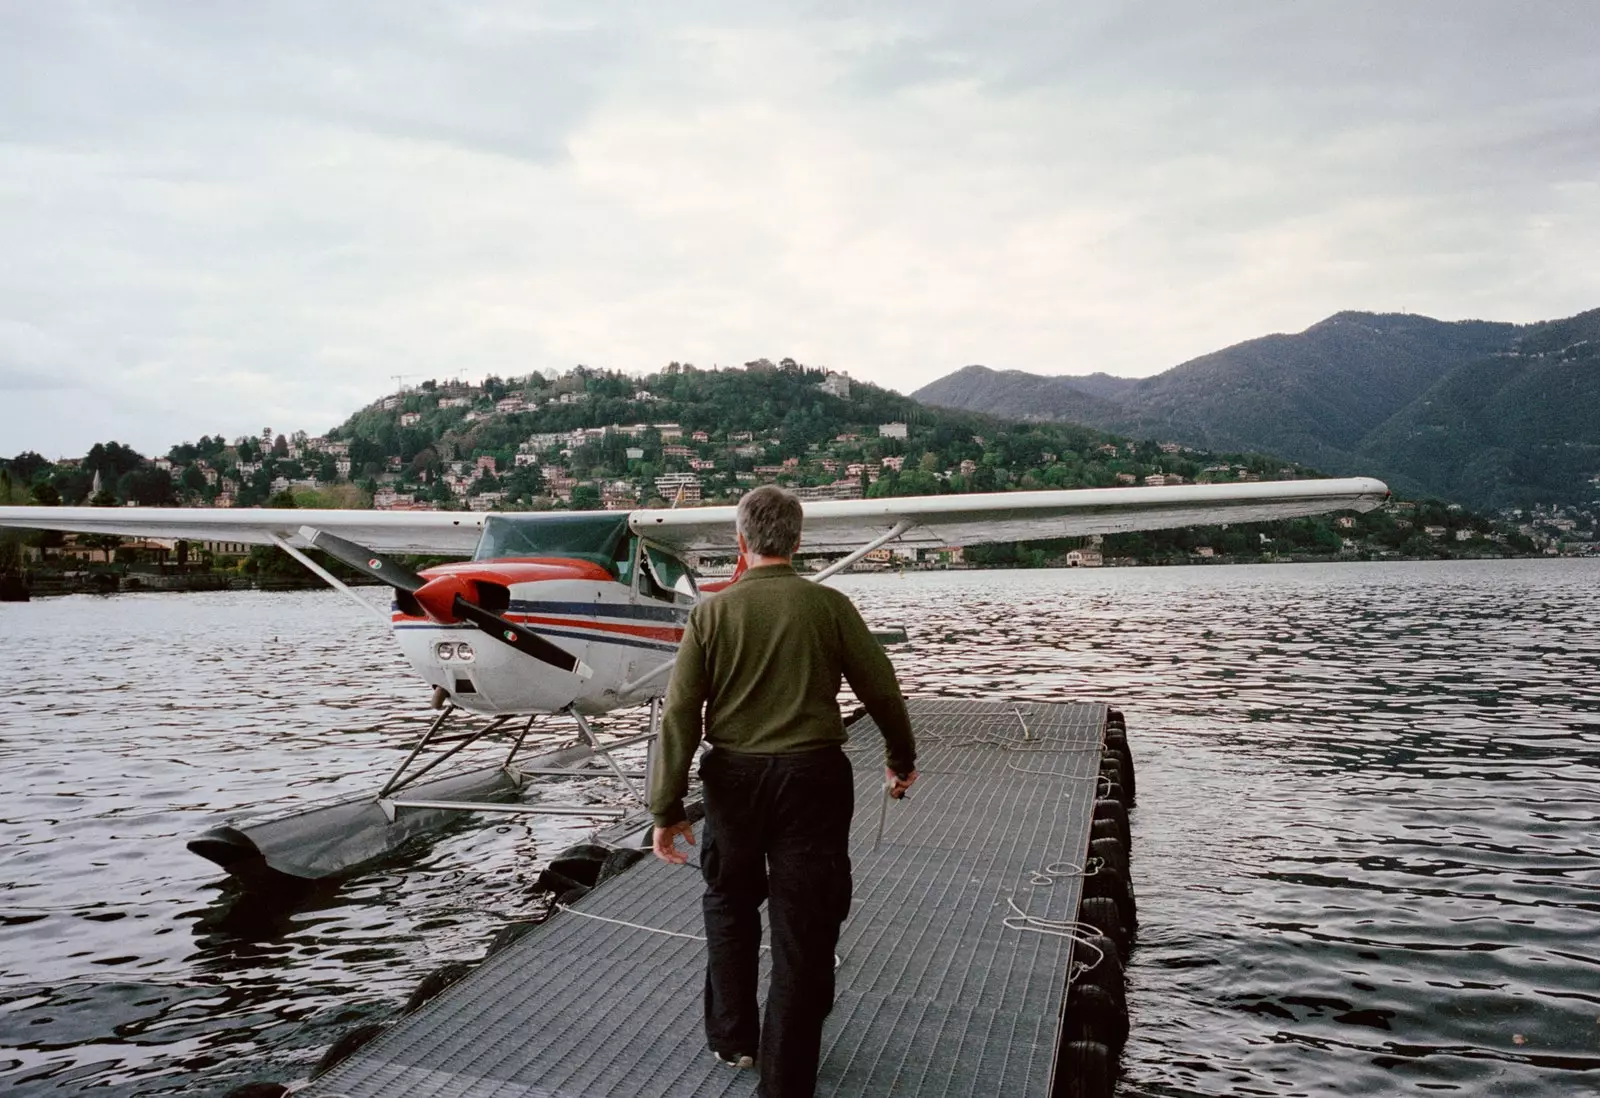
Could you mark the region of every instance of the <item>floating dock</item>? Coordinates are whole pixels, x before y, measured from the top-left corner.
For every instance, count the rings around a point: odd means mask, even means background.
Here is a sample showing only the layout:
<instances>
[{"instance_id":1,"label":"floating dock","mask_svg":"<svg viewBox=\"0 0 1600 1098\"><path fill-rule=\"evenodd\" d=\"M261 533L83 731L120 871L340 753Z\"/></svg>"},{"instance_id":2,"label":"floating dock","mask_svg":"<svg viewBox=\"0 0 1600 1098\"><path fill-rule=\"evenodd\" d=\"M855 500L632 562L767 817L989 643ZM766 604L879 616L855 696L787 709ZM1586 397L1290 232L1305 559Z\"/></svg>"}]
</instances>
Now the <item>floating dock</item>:
<instances>
[{"instance_id":1,"label":"floating dock","mask_svg":"<svg viewBox=\"0 0 1600 1098\"><path fill-rule=\"evenodd\" d=\"M911 701L921 777L907 800L882 807L882 739L868 718L853 724L847 750L855 767L857 804L851 835L855 901L838 946L837 1001L825 1029L817 1096L1014 1096L1109 1095L1126 1022L1120 961L1135 927L1127 876L1127 807L1132 797L1132 768L1119 715L1102 705L928 700ZM412 1013L366 1042L296 1095L439 1098L705 1098L754 1094L757 1072L731 1069L709 1055L701 1026L704 955L699 870L644 857L579 897L576 888L551 916Z\"/></svg>"}]
</instances>

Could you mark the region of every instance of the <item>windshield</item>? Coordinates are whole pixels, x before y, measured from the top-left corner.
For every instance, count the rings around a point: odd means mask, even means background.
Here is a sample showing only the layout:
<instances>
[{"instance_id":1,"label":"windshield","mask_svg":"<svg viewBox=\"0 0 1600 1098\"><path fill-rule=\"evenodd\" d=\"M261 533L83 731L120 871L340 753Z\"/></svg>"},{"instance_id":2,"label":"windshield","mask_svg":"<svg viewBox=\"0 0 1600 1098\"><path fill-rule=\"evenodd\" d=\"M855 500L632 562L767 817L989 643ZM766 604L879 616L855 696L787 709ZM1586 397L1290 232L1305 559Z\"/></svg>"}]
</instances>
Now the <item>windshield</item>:
<instances>
[{"instance_id":1,"label":"windshield","mask_svg":"<svg viewBox=\"0 0 1600 1098\"><path fill-rule=\"evenodd\" d=\"M538 557L564 557L593 561L617 576L619 560L627 556L629 534L627 512L588 512L497 514L487 516L474 560Z\"/></svg>"}]
</instances>

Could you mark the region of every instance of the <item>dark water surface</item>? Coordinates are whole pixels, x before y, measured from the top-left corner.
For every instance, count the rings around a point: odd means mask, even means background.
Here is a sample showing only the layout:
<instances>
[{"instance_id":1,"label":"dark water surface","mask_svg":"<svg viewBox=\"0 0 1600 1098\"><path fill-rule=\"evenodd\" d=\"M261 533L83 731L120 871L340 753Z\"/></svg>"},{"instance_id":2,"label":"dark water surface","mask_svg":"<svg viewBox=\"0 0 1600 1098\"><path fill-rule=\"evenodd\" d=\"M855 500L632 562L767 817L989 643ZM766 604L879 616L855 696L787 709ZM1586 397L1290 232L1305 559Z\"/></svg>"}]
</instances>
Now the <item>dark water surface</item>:
<instances>
[{"instance_id":1,"label":"dark water surface","mask_svg":"<svg viewBox=\"0 0 1600 1098\"><path fill-rule=\"evenodd\" d=\"M1142 931L1130 968L1133 1023L1122 1090L1127 1095L1600 1094L1600 561L1538 561L935 574L842 580L874 624L905 623L913 641L894 655L910 693L966 697L1103 698L1125 710L1139 770L1134 869ZM289 805L370 789L422 725L424 695L378 624L332 593L77 597L0 607L0 648L9 656L0 732L0 1094L217 1094L245 1080L302 1076L345 1028L392 1016L421 977L447 960L477 958L499 926L530 911L528 891L544 860L588 831L583 820L500 823L466 829L283 913L244 900L182 842L240 806Z\"/></svg>"}]
</instances>

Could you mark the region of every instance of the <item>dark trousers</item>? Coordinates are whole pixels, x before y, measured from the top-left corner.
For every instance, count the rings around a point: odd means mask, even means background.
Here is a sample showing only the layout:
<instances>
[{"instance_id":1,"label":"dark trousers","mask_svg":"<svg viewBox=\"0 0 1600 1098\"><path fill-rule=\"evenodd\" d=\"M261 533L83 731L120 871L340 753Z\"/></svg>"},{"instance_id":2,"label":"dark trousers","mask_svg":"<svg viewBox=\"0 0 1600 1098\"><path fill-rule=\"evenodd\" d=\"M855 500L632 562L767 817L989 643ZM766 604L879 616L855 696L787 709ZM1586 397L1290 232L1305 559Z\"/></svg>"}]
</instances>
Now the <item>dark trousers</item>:
<instances>
[{"instance_id":1,"label":"dark trousers","mask_svg":"<svg viewBox=\"0 0 1600 1098\"><path fill-rule=\"evenodd\" d=\"M702 902L709 950L705 994L706 1031L710 1047L726 1053L757 1053L762 1098L812 1098L818 1065L822 1025L834 1002L834 949L852 897L847 836L855 802L851 763L838 747L776 757L744 754L713 748L699 765L706 814L701 861L706 888ZM758 1015L757 988L761 928L759 906L766 899L771 927L772 971L764 1021Z\"/></svg>"}]
</instances>

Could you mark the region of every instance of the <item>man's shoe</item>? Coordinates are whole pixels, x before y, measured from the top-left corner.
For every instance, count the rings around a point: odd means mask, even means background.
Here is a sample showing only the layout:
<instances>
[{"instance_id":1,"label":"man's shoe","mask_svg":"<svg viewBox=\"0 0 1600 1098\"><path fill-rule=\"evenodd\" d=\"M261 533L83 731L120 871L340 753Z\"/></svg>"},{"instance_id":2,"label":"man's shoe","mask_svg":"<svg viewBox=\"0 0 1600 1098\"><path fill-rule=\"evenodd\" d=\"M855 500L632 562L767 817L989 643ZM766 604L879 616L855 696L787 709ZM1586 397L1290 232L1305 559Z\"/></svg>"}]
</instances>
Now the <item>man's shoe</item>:
<instances>
[{"instance_id":1,"label":"man's shoe","mask_svg":"<svg viewBox=\"0 0 1600 1098\"><path fill-rule=\"evenodd\" d=\"M752 1068L755 1062L753 1055L743 1053L737 1053L729 1054L712 1048L714 1055L720 1062L737 1069Z\"/></svg>"}]
</instances>

